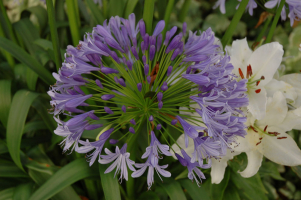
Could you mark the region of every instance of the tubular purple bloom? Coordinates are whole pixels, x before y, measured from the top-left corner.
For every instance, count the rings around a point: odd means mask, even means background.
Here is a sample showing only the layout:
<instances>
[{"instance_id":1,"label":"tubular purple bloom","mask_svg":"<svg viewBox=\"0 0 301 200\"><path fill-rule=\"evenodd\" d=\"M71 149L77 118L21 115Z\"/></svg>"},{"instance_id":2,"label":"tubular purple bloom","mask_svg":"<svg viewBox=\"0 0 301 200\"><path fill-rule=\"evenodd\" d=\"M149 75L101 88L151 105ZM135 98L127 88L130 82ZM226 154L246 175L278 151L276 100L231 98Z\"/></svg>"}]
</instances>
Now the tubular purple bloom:
<instances>
[{"instance_id":1,"label":"tubular purple bloom","mask_svg":"<svg viewBox=\"0 0 301 200\"><path fill-rule=\"evenodd\" d=\"M136 47L132 46L131 49L132 52L136 59L139 60L139 57L137 52Z\"/></svg>"},{"instance_id":2,"label":"tubular purple bloom","mask_svg":"<svg viewBox=\"0 0 301 200\"><path fill-rule=\"evenodd\" d=\"M99 128L103 126L102 124L91 124L93 125L89 125L85 127L85 130L93 130Z\"/></svg>"},{"instance_id":3,"label":"tubular purple bloom","mask_svg":"<svg viewBox=\"0 0 301 200\"><path fill-rule=\"evenodd\" d=\"M157 96L157 100L160 101L162 101L163 97L163 93L162 92L158 92Z\"/></svg>"},{"instance_id":4,"label":"tubular purple bloom","mask_svg":"<svg viewBox=\"0 0 301 200\"><path fill-rule=\"evenodd\" d=\"M110 114L114 114L114 113L110 108L105 106L104 109L106 113Z\"/></svg>"},{"instance_id":5,"label":"tubular purple bloom","mask_svg":"<svg viewBox=\"0 0 301 200\"><path fill-rule=\"evenodd\" d=\"M162 34L159 34L158 38L157 39L157 45L156 49L157 47L156 51L158 52L160 50L162 43L163 38Z\"/></svg>"},{"instance_id":6,"label":"tubular purple bloom","mask_svg":"<svg viewBox=\"0 0 301 200\"><path fill-rule=\"evenodd\" d=\"M139 92L141 92L142 88L142 83L138 83L137 86Z\"/></svg>"},{"instance_id":7,"label":"tubular purple bloom","mask_svg":"<svg viewBox=\"0 0 301 200\"><path fill-rule=\"evenodd\" d=\"M149 72L149 65L147 64L145 64L144 69L144 74L147 76Z\"/></svg>"},{"instance_id":8,"label":"tubular purple bloom","mask_svg":"<svg viewBox=\"0 0 301 200\"><path fill-rule=\"evenodd\" d=\"M124 87L126 87L126 85L124 81L124 79L120 78L118 80L119 84L123 86Z\"/></svg>"},{"instance_id":9,"label":"tubular purple bloom","mask_svg":"<svg viewBox=\"0 0 301 200\"><path fill-rule=\"evenodd\" d=\"M151 82L151 77L149 76L147 76L147 81L149 85Z\"/></svg>"},{"instance_id":10,"label":"tubular purple bloom","mask_svg":"<svg viewBox=\"0 0 301 200\"><path fill-rule=\"evenodd\" d=\"M133 133L134 135L135 133L135 131L133 127L130 127L129 130L129 132Z\"/></svg>"},{"instance_id":11,"label":"tubular purple bloom","mask_svg":"<svg viewBox=\"0 0 301 200\"><path fill-rule=\"evenodd\" d=\"M162 32L165 26L165 22L166 21L162 20L158 22L154 30L153 35L154 36L156 37L157 36Z\"/></svg>"},{"instance_id":12,"label":"tubular purple bloom","mask_svg":"<svg viewBox=\"0 0 301 200\"><path fill-rule=\"evenodd\" d=\"M115 97L115 95L111 94L104 94L106 95L102 95L101 98L101 99L106 101L111 99Z\"/></svg>"},{"instance_id":13,"label":"tubular purple bloom","mask_svg":"<svg viewBox=\"0 0 301 200\"><path fill-rule=\"evenodd\" d=\"M184 22L182 28L183 35L185 35L186 34L187 24L188 23Z\"/></svg>"},{"instance_id":14,"label":"tubular purple bloom","mask_svg":"<svg viewBox=\"0 0 301 200\"><path fill-rule=\"evenodd\" d=\"M143 39L145 35L145 24L143 20L141 20L138 22L139 26L140 33L142 37Z\"/></svg>"},{"instance_id":15,"label":"tubular purple bloom","mask_svg":"<svg viewBox=\"0 0 301 200\"><path fill-rule=\"evenodd\" d=\"M171 122L171 125L173 125L177 124L178 120L177 119L173 119Z\"/></svg>"},{"instance_id":16,"label":"tubular purple bloom","mask_svg":"<svg viewBox=\"0 0 301 200\"><path fill-rule=\"evenodd\" d=\"M163 102L161 101L159 101L158 106L159 109L162 109L163 105Z\"/></svg>"},{"instance_id":17,"label":"tubular purple bloom","mask_svg":"<svg viewBox=\"0 0 301 200\"><path fill-rule=\"evenodd\" d=\"M151 123L154 119L155 118L151 115L150 114L149 121L151 121Z\"/></svg>"},{"instance_id":18,"label":"tubular purple bloom","mask_svg":"<svg viewBox=\"0 0 301 200\"><path fill-rule=\"evenodd\" d=\"M131 124L136 125L136 123L134 119L131 119L130 122Z\"/></svg>"},{"instance_id":19,"label":"tubular purple bloom","mask_svg":"<svg viewBox=\"0 0 301 200\"><path fill-rule=\"evenodd\" d=\"M119 73L118 70L113 69L111 68L105 67L101 67L101 72L105 74Z\"/></svg>"},{"instance_id":20,"label":"tubular purple bloom","mask_svg":"<svg viewBox=\"0 0 301 200\"><path fill-rule=\"evenodd\" d=\"M99 79L96 79L95 81L98 87L99 86L102 90L104 88Z\"/></svg>"},{"instance_id":21,"label":"tubular purple bloom","mask_svg":"<svg viewBox=\"0 0 301 200\"><path fill-rule=\"evenodd\" d=\"M109 143L114 145L114 144L118 143L118 140L114 139L110 139L109 142Z\"/></svg>"},{"instance_id":22,"label":"tubular purple bloom","mask_svg":"<svg viewBox=\"0 0 301 200\"><path fill-rule=\"evenodd\" d=\"M122 110L125 114L126 112L126 106L124 104L122 107Z\"/></svg>"},{"instance_id":23,"label":"tubular purple bloom","mask_svg":"<svg viewBox=\"0 0 301 200\"><path fill-rule=\"evenodd\" d=\"M148 65L146 63L146 56L144 55L143 54L142 58L144 65Z\"/></svg>"},{"instance_id":24,"label":"tubular purple bloom","mask_svg":"<svg viewBox=\"0 0 301 200\"><path fill-rule=\"evenodd\" d=\"M161 85L161 90L164 91L166 91L168 89L167 82L164 82L162 86Z\"/></svg>"},{"instance_id":25,"label":"tubular purple bloom","mask_svg":"<svg viewBox=\"0 0 301 200\"><path fill-rule=\"evenodd\" d=\"M162 127L161 123L160 125L159 123L156 128L158 130L160 130Z\"/></svg>"},{"instance_id":26,"label":"tubular purple bloom","mask_svg":"<svg viewBox=\"0 0 301 200\"><path fill-rule=\"evenodd\" d=\"M167 72L167 76L170 76L171 72L172 72L173 68L172 66L169 66Z\"/></svg>"},{"instance_id":27,"label":"tubular purple bloom","mask_svg":"<svg viewBox=\"0 0 301 200\"><path fill-rule=\"evenodd\" d=\"M154 57L155 53L156 49L155 51L155 46L153 45L151 45L149 53L149 57L150 61L152 61Z\"/></svg>"}]
</instances>

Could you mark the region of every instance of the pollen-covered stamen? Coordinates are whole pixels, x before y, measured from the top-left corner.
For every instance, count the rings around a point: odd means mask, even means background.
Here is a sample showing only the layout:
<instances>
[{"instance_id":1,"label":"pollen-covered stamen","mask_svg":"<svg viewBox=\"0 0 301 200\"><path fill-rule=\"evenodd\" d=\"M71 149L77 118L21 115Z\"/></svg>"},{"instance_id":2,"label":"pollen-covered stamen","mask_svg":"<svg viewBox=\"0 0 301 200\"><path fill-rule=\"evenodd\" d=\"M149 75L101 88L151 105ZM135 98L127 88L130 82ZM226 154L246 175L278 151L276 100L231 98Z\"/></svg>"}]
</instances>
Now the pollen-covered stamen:
<instances>
[{"instance_id":1,"label":"pollen-covered stamen","mask_svg":"<svg viewBox=\"0 0 301 200\"><path fill-rule=\"evenodd\" d=\"M258 86L260 82L261 81L257 81L256 84L256 86Z\"/></svg>"},{"instance_id":2,"label":"pollen-covered stamen","mask_svg":"<svg viewBox=\"0 0 301 200\"><path fill-rule=\"evenodd\" d=\"M256 93L260 93L261 91L261 89L259 89L255 90Z\"/></svg>"},{"instance_id":3,"label":"pollen-covered stamen","mask_svg":"<svg viewBox=\"0 0 301 200\"><path fill-rule=\"evenodd\" d=\"M268 134L276 136L281 134L277 132L276 132L268 132Z\"/></svg>"},{"instance_id":4,"label":"pollen-covered stamen","mask_svg":"<svg viewBox=\"0 0 301 200\"><path fill-rule=\"evenodd\" d=\"M277 137L277 139L286 139L288 137Z\"/></svg>"},{"instance_id":5,"label":"pollen-covered stamen","mask_svg":"<svg viewBox=\"0 0 301 200\"><path fill-rule=\"evenodd\" d=\"M264 132L266 132L268 125L266 125L264 129Z\"/></svg>"},{"instance_id":6,"label":"pollen-covered stamen","mask_svg":"<svg viewBox=\"0 0 301 200\"><path fill-rule=\"evenodd\" d=\"M244 79L244 75L241 69L242 68L237 69L239 70L239 73L242 79Z\"/></svg>"},{"instance_id":7,"label":"pollen-covered stamen","mask_svg":"<svg viewBox=\"0 0 301 200\"><path fill-rule=\"evenodd\" d=\"M248 65L247 68L247 73L246 78L248 78L253 75L252 70L252 69L251 65Z\"/></svg>"},{"instance_id":8,"label":"pollen-covered stamen","mask_svg":"<svg viewBox=\"0 0 301 200\"><path fill-rule=\"evenodd\" d=\"M249 127L255 132L258 133L258 131L252 126Z\"/></svg>"}]
</instances>

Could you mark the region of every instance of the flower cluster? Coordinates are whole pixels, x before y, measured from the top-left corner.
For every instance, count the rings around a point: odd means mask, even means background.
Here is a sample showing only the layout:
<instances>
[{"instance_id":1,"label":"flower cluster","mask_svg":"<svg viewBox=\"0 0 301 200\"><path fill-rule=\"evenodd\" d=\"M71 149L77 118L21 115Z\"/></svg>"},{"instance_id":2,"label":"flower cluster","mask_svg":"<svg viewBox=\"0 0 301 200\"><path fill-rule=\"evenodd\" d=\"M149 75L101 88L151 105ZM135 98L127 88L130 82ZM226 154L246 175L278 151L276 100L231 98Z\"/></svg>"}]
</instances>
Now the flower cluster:
<instances>
[{"instance_id":1,"label":"flower cluster","mask_svg":"<svg viewBox=\"0 0 301 200\"><path fill-rule=\"evenodd\" d=\"M299 21L301 18L301 1L297 0L286 0L286 3L282 9L281 14L281 18L284 22L287 18L288 17L290 19L290 23L292 27L295 21ZM263 6L268 9L274 9L279 7L281 0L270 0L266 2ZM215 4L213 8L216 9L218 6L221 12L221 13L225 14L226 12L225 4L226 0L218 0ZM251 16L253 15L253 10L258 7L258 6L255 0L249 0L247 7L248 8L246 8ZM238 9L239 5L238 3L238 6L235 8ZM240 2L241 2L241 0L237 0ZM287 12L287 8L288 10L288 15Z\"/></svg>"},{"instance_id":2,"label":"flower cluster","mask_svg":"<svg viewBox=\"0 0 301 200\"><path fill-rule=\"evenodd\" d=\"M159 165L159 161L163 158L160 154L167 156L175 155L179 158L182 165L188 167L190 179L205 178L199 168L211 168L212 158L219 159L225 155L232 143L236 143L236 138L246 136L245 126L246 118L239 108L248 106L248 100L246 93L246 80L236 80L237 76L232 73L233 66L228 55L224 55L211 29L199 33L190 31L187 37L185 22L181 32L175 26L163 35L165 21L159 21L151 35L146 32L145 24L142 19L136 24L135 15L131 14L127 20L116 16L94 28L92 33L87 33L77 47L68 46L64 62L58 72L52 75L57 80L48 93L51 98L52 112L58 124L55 134L65 137L61 144L64 152L70 149L80 153L89 153L88 160L91 166L97 159L100 164L114 163L104 172L108 173L117 168L115 174L120 173L120 179L128 179L127 167L133 172L132 177L140 177L148 169L147 183L149 189L154 181L154 170L165 177L171 177L170 172L166 171L167 165ZM141 164L136 163L126 150L129 143L125 143L136 138L131 134L145 134L152 139L141 158L147 161ZM193 141L195 147L193 153L189 156L176 142L172 151L165 136L174 141L166 126L172 126L177 129L184 132L186 148L189 144L189 140ZM82 140L82 132L104 127L99 137L94 141ZM115 154L105 148L106 155L102 155L102 150L107 141L112 144L124 143L120 150L116 145ZM124 129L129 130L117 140L109 138L118 131ZM168 145L162 144L156 137L161 134ZM179 149L182 153L184 160L180 155ZM145 126L148 131L142 131Z\"/></svg>"}]
</instances>

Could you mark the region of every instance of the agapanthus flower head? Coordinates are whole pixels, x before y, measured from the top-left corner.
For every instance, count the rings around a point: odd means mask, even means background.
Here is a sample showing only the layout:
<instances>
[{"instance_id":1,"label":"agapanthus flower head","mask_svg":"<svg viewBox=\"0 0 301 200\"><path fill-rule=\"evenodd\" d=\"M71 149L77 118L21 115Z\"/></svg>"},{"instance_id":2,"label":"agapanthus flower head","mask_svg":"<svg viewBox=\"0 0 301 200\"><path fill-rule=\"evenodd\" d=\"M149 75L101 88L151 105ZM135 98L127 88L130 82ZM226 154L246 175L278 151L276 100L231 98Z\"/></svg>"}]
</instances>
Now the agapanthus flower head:
<instances>
[{"instance_id":1,"label":"agapanthus flower head","mask_svg":"<svg viewBox=\"0 0 301 200\"><path fill-rule=\"evenodd\" d=\"M152 34L146 32L143 19L136 23L135 15L131 14L127 20L116 16L104 21L103 25L97 25L91 33L87 33L77 47L68 46L64 62L58 73L52 73L57 80L48 93L51 98L52 112L58 123L55 133L66 138L63 142L63 151L67 151L72 146L79 153L87 153L91 166L97 158L99 163L115 162L105 172L111 171L116 167L121 179L127 179L127 165L133 172L132 177L140 177L148 167L148 183L149 189L154 181L154 170L166 178L172 176L166 169L168 165L159 166L159 162L163 155L171 156L170 147L157 138L164 138L167 143L166 137L157 137L167 131L166 126L172 126L184 132L187 138L192 138L197 145L195 153L190 161L202 167L210 167L210 159L222 156L231 143L239 136L244 136L244 117L240 115L239 108L248 104L248 100L245 95L245 80L237 81L232 73L233 67L229 62L229 56L223 54L220 46L216 44L214 34L210 28L203 32L189 32L187 40L185 40L186 30L186 24L183 25L183 32L177 33L177 27L173 27L163 37L162 32L165 26L165 21L159 21L155 27ZM102 155L102 150L107 143L113 144L122 143L131 139L133 134L145 134L151 138L149 145L142 157L146 162L142 164L135 164L137 171L132 167L135 160L129 160L130 153L125 151L127 144L121 148L116 147L115 154L106 149L107 156ZM84 130L89 131L103 126L102 134L94 141L82 141L82 134ZM125 132L121 138L109 138L118 131ZM147 127L147 131L141 131L141 127ZM197 175L202 178L202 174L197 170ZM62 119L72 117L67 121ZM171 138L174 142L177 138Z\"/></svg>"}]
</instances>

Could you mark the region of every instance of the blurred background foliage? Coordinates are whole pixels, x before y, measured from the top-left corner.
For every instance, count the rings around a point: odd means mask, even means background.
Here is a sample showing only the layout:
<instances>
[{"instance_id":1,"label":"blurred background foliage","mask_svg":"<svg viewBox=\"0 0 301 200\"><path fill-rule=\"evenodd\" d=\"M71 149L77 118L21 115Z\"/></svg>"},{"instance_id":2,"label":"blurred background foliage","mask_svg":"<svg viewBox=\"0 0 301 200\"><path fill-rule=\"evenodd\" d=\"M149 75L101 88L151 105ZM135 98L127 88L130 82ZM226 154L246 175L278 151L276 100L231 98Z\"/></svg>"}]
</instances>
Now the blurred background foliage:
<instances>
[{"instance_id":1,"label":"blurred background foliage","mask_svg":"<svg viewBox=\"0 0 301 200\"><path fill-rule=\"evenodd\" d=\"M93 0L56 0L52 11L47 9L45 2L38 0L1 0L0 29L0 172L0 199L26 199L60 199L64 200L69 199L179 199L207 200L232 199L301 199L301 167L286 167L264 160L258 174L248 179L243 178L236 172L244 169L247 163L246 155L242 154L229 161L229 166L226 171L224 180L219 184L211 184L210 177L210 170L203 170L207 178L200 188L194 183L187 179L187 170L172 158L165 158L163 162L169 164L173 177L166 179L162 183L157 176L151 190L147 192L146 175L134 180L130 179L128 183L123 182L119 185L117 178L112 179L113 173L103 175L104 168L96 163L90 168L82 155L75 153L62 155L59 142L63 139L53 134L56 124L52 117L48 112L50 99L46 93L50 85L55 83L51 73L57 70L65 52L67 45L77 45L86 32L91 32L94 26L113 16L118 15L125 18L134 11L137 20L143 17L144 0L102 0L102 5L95 4ZM157 0L155 3L154 24L163 19L168 20L167 27L177 26L181 29L183 21L187 22L187 30L204 30L211 27L218 38L222 37L236 11L237 0L226 0L226 15L221 14L219 10L212 10L215 0ZM299 48L301 41L301 25L296 22L292 28L288 21L278 23L273 39L281 43L285 50L285 61L280 73L300 72L301 68L301 55ZM244 14L235 31L232 40L247 37L251 46L262 39L258 37L266 22L273 14L261 9L256 9L253 17ZM100 130L84 132L83 139L95 139ZM291 131L291 135L301 148L301 132ZM139 144L137 156L144 152L143 145ZM176 137L181 134L175 129L170 131ZM51 32L57 27L57 36ZM108 144L107 148L113 147Z\"/></svg>"}]
</instances>

